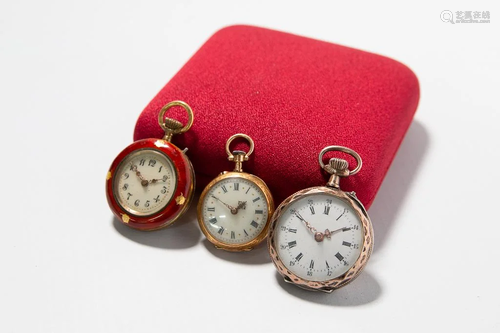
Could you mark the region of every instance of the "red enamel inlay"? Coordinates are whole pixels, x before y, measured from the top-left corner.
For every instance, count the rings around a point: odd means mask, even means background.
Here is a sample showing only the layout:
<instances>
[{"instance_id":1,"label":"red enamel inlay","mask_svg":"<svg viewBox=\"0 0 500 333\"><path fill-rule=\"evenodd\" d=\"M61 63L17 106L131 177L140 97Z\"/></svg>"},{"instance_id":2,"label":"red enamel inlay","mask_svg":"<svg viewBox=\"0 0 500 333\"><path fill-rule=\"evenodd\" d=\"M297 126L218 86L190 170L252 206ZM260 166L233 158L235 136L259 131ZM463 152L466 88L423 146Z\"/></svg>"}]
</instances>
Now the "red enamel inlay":
<instances>
[{"instance_id":1,"label":"red enamel inlay","mask_svg":"<svg viewBox=\"0 0 500 333\"><path fill-rule=\"evenodd\" d=\"M111 209L121 222L133 228L143 230L155 230L169 225L183 212L194 189L193 178L190 162L180 149L171 143L162 140L163 145L159 147L155 144L160 139L145 139L134 142L123 150L114 160L110 168L111 176L106 182L106 192L108 203ZM135 216L121 208L113 194L113 182L116 170L122 160L128 155L139 149L145 148L157 150L168 156L177 170L177 187L171 200L164 209L155 214L146 217L142 216ZM181 195L185 198L185 202L181 205L177 204L176 199ZM124 223L122 219L122 214L129 216L129 223Z\"/></svg>"}]
</instances>

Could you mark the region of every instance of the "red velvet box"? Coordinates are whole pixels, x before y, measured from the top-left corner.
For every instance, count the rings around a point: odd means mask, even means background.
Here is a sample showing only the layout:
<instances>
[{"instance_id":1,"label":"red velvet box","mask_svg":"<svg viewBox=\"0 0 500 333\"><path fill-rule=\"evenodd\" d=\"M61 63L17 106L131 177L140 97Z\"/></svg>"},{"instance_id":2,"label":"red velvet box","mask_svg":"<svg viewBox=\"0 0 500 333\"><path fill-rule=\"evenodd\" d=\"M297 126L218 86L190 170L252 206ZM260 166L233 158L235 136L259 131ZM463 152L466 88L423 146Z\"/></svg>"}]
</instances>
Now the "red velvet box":
<instances>
[{"instance_id":1,"label":"red velvet box","mask_svg":"<svg viewBox=\"0 0 500 333\"><path fill-rule=\"evenodd\" d=\"M196 172L199 190L223 170L232 170L233 164L227 160L224 146L229 136L240 132L250 135L255 142L255 152L243 166L244 171L258 175L268 184L277 204L289 195L301 189L325 184L328 177L321 172L318 163L318 154L325 146L340 145L355 149L363 158L363 167L358 174L341 181L341 188L346 191L355 190L359 199L369 208L413 117L419 100L419 87L417 78L411 70L401 63L385 57L347 47L276 31L248 26L231 26L216 32L165 86L141 113L136 125L134 139L161 138L163 133L157 122L158 113L165 104L173 100L183 100L191 106L195 115L194 124L190 131L174 138L173 142L181 148L186 147ZM178 110L179 119L183 117L182 110Z\"/></svg>"}]
</instances>

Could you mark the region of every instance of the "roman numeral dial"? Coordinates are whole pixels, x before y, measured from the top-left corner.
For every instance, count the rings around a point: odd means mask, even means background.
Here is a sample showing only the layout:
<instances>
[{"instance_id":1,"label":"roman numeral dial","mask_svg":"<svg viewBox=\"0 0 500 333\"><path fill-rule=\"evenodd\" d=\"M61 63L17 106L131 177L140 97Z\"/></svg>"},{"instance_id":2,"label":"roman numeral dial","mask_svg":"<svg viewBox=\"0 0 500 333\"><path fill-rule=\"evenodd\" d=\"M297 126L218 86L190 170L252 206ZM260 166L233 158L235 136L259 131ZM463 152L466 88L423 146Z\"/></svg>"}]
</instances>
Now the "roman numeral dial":
<instances>
[{"instance_id":1,"label":"roman numeral dial","mask_svg":"<svg viewBox=\"0 0 500 333\"><path fill-rule=\"evenodd\" d=\"M264 231L269 217L269 205L262 189L254 182L248 179L241 177L227 177L222 176L220 180L216 180L209 184L202 194L199 205L199 218L200 226L209 240L216 243L217 246L237 246L251 242L258 237L263 238ZM217 223L211 223L215 219Z\"/></svg>"},{"instance_id":2,"label":"roman numeral dial","mask_svg":"<svg viewBox=\"0 0 500 333\"><path fill-rule=\"evenodd\" d=\"M338 277L347 272L360 255L363 242L363 230L359 216L355 214L349 204L333 195L322 193L303 196L292 202L281 213L274 228L273 240L279 259L290 272L303 279L311 281L327 281Z\"/></svg>"}]
</instances>

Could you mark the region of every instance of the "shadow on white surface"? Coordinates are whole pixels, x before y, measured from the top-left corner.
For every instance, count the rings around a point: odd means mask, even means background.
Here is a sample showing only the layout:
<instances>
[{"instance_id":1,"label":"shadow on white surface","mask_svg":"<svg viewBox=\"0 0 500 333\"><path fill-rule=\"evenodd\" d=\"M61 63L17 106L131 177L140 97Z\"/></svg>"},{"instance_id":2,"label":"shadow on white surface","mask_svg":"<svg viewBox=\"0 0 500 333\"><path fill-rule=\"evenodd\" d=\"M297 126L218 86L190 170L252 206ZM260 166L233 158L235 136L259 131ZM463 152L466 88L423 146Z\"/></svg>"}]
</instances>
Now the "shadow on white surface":
<instances>
[{"instance_id":1,"label":"shadow on white surface","mask_svg":"<svg viewBox=\"0 0 500 333\"><path fill-rule=\"evenodd\" d=\"M378 299L382 292L380 285L370 273L365 270L351 283L329 294L321 292L310 291L302 289L292 284L285 282L282 276L277 271L275 275L278 283L288 294L309 302L325 305L336 306L361 306L373 302Z\"/></svg>"},{"instance_id":2,"label":"shadow on white surface","mask_svg":"<svg viewBox=\"0 0 500 333\"><path fill-rule=\"evenodd\" d=\"M390 167L373 203L368 212L372 221L374 230L374 251L376 251L384 246L391 229L398 218L399 212L404 203L423 161L429 146L429 136L427 131L420 122L414 120L411 125Z\"/></svg>"},{"instance_id":3,"label":"shadow on white surface","mask_svg":"<svg viewBox=\"0 0 500 333\"><path fill-rule=\"evenodd\" d=\"M216 247L205 238L202 243L211 254L218 258L236 263L242 264L255 265L266 264L271 263L271 259L268 252L265 240L251 251L243 252L230 252L223 250L215 248Z\"/></svg>"},{"instance_id":4,"label":"shadow on white surface","mask_svg":"<svg viewBox=\"0 0 500 333\"><path fill-rule=\"evenodd\" d=\"M115 217L112 222L116 231L123 236L135 242L148 246L166 249L183 249L196 246L200 242L201 232L196 221L196 205L193 203L185 215L169 227L156 231L148 232L136 230L126 226Z\"/></svg>"}]
</instances>

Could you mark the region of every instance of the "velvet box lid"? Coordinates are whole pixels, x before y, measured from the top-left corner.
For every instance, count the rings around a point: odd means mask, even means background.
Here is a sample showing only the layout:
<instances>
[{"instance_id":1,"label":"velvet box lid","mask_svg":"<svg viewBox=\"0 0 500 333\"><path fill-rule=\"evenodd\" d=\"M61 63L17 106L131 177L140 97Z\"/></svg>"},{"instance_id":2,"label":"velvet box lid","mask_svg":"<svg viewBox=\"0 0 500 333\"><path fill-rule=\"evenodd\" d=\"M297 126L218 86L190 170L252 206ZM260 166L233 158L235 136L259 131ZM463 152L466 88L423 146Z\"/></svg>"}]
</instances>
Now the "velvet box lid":
<instances>
[{"instance_id":1,"label":"velvet box lid","mask_svg":"<svg viewBox=\"0 0 500 333\"><path fill-rule=\"evenodd\" d=\"M363 167L358 174L341 180L341 188L346 191L354 190L367 209L372 202L411 122L419 101L419 87L417 78L407 66L389 58L347 47L281 32L250 26L230 26L215 33L161 90L146 107L137 120L134 139L161 138L163 133L157 122L158 113L165 104L173 100L183 100L192 107L195 117L191 130L174 138L172 142L181 148L186 147L195 170L200 190L222 171L232 171L233 165L227 158L224 147L228 138L235 133L245 133L255 140L255 152L243 166L244 171L255 174L267 183L277 204L296 191L309 187L324 185L328 178L320 169L317 156L325 146L340 145L348 147L359 153L363 160ZM355 163L352 159L348 160L353 168ZM176 110L180 116L183 110Z\"/></svg>"}]
</instances>

